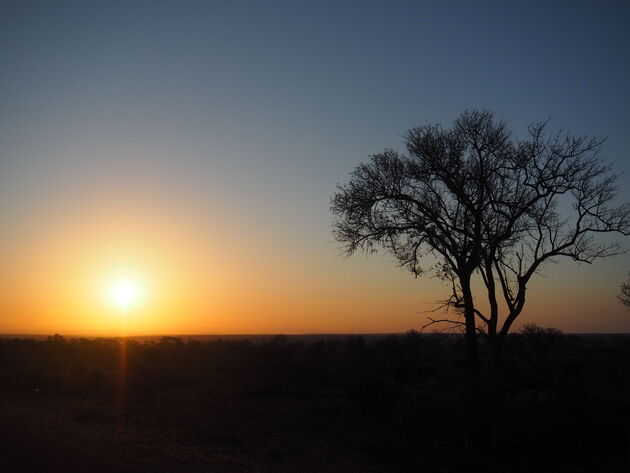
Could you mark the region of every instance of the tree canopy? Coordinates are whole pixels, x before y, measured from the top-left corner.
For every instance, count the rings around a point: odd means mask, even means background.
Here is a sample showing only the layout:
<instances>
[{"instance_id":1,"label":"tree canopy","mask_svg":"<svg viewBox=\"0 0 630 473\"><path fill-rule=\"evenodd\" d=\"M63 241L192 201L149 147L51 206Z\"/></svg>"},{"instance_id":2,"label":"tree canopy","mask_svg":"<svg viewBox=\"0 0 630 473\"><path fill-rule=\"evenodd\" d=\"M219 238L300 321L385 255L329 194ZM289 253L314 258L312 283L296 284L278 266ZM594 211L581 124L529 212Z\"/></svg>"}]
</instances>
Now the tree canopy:
<instances>
[{"instance_id":1,"label":"tree canopy","mask_svg":"<svg viewBox=\"0 0 630 473\"><path fill-rule=\"evenodd\" d=\"M471 367L476 372L476 333L482 332L500 354L500 345L525 305L527 284L546 262L565 257L588 264L599 258L619 254L622 250L619 241L596 237L605 233L628 235L630 231L630 208L628 204L614 205L618 177L599 155L604 140L560 132L549 135L546 121L530 125L526 139L517 139L491 111L465 111L450 128L429 124L409 130L405 137L407 153L387 149L356 168L347 183L339 186L331 202L331 210L335 216L334 235L349 255L358 250L372 251L380 247L394 255L401 264L417 276L430 269L451 283L453 289L447 304L463 312ZM488 309L483 313L473 297L470 283L473 275L479 275L484 283ZM425 268L426 255L434 255L440 263L431 268Z\"/></svg>"}]
</instances>

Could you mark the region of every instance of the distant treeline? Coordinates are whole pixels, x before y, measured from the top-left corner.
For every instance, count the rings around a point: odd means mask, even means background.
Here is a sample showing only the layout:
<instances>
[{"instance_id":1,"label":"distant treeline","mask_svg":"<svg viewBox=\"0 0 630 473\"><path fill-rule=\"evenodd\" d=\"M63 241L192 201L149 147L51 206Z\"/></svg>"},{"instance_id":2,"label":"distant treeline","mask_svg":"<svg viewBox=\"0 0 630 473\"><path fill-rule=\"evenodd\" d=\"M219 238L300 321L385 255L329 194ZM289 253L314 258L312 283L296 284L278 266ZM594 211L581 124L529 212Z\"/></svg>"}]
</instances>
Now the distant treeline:
<instances>
[{"instance_id":1,"label":"distant treeline","mask_svg":"<svg viewBox=\"0 0 630 473\"><path fill-rule=\"evenodd\" d=\"M255 373L266 391L310 391L343 384L350 392L361 391L347 384L375 383L394 389L422 387L427 383L461 383L466 377L462 336L445 334L422 334L412 330L403 335L289 336L285 335L229 338L219 337L211 341L200 341L194 338L164 336L157 340L144 341L110 338L66 338L57 334L43 339L8 338L0 339L0 386L5 389L44 389L57 392L72 391L94 392L114 389L123 366L129 389L145 389L178 383L192 383L211 378L217 373ZM506 375L513 383L535 387L567 381L580 381L584 376L629 379L616 368L630 360L630 335L565 335L555 329L544 329L531 324L518 334L511 335L507 347ZM606 363L602 357L617 360L613 365Z\"/></svg>"}]
</instances>

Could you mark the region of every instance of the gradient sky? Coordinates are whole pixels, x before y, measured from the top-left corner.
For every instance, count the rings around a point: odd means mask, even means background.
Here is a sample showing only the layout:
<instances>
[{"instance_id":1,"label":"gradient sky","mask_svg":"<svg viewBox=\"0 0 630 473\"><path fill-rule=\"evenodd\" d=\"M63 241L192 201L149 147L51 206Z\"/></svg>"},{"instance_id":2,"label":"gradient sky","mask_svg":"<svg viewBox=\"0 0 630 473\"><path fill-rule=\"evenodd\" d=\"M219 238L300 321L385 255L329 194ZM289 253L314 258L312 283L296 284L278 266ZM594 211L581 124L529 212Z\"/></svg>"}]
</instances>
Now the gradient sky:
<instances>
[{"instance_id":1,"label":"gradient sky","mask_svg":"<svg viewBox=\"0 0 630 473\"><path fill-rule=\"evenodd\" d=\"M331 234L330 197L358 163L386 147L403 149L402 135L408 128L428 122L449 123L467 108L491 108L521 137L528 123L551 117L551 128L608 138L603 155L622 174L620 200L630 200L630 91L630 7L627 1L613 2L228 2L192 1L4 2L0 19L0 288L0 332L115 334L122 320L100 297L108 276L121 271L136 272L147 286L146 304L127 315L130 333L389 332L421 327L432 304L446 295L448 289L435 279L416 279L396 267L388 255L341 257ZM588 266L562 261L530 284L529 303L517 326L529 321L571 332L630 332L630 314L614 298L630 267L629 254Z\"/></svg>"}]
</instances>

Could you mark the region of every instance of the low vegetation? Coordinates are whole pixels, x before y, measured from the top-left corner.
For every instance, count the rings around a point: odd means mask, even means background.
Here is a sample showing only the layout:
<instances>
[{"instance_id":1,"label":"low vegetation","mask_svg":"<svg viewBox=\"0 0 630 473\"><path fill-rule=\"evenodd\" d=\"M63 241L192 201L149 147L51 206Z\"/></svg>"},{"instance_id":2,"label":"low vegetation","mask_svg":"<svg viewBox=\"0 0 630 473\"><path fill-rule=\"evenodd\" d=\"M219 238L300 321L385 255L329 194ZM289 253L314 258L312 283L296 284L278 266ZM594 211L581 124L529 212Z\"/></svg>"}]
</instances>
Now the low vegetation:
<instances>
[{"instance_id":1,"label":"low vegetation","mask_svg":"<svg viewBox=\"0 0 630 473\"><path fill-rule=\"evenodd\" d=\"M3 415L28 437L73 439L76 451L92 452L95 464L103 460L103 451L117 452L107 458L124 471L183 471L385 471L554 471L626 471L628 460L630 389L630 336L574 336L528 324L520 333L508 336L505 375L499 380L470 382L462 347L466 341L458 335L408 333L404 335L305 338L280 336L257 339L199 341L167 336L152 342L109 339L66 339L57 335L44 340L0 339L0 381ZM481 345L482 366L492 358Z\"/></svg>"}]
</instances>

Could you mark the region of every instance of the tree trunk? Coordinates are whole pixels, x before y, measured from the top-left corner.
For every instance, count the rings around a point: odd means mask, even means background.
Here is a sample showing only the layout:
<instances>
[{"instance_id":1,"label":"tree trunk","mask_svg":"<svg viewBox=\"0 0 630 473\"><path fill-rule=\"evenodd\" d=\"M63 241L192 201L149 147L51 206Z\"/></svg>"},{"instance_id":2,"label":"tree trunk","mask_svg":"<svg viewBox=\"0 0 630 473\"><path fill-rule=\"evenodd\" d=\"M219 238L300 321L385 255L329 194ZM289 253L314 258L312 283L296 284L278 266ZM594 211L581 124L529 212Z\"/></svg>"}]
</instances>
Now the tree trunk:
<instances>
[{"instance_id":1,"label":"tree trunk","mask_svg":"<svg viewBox=\"0 0 630 473\"><path fill-rule=\"evenodd\" d=\"M503 369L503 340L500 336L495 336L489 339L489 345L491 357L491 371L492 377L496 379L500 377L502 373Z\"/></svg>"},{"instance_id":2,"label":"tree trunk","mask_svg":"<svg viewBox=\"0 0 630 473\"><path fill-rule=\"evenodd\" d=\"M466 278L464 277L460 279L464 301L465 329L466 348L469 368L472 378L475 379L479 378L479 364L477 344L477 338L475 320L474 306L472 294L470 286L470 277Z\"/></svg>"}]
</instances>

